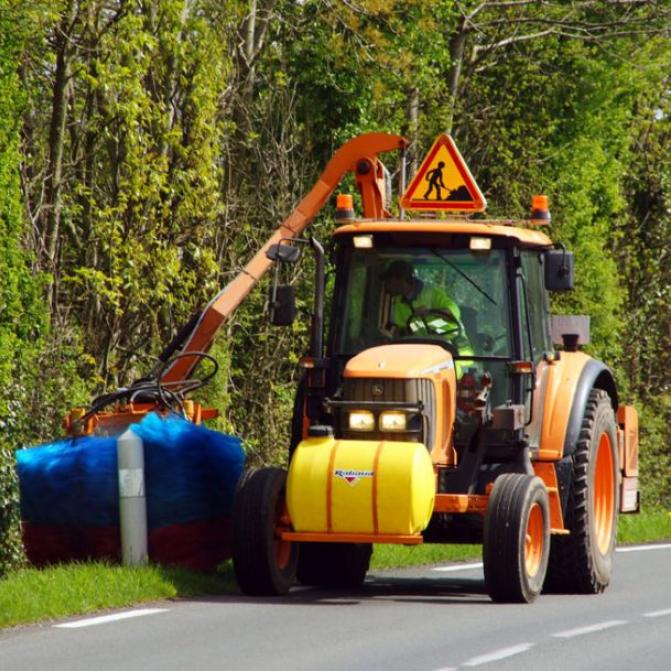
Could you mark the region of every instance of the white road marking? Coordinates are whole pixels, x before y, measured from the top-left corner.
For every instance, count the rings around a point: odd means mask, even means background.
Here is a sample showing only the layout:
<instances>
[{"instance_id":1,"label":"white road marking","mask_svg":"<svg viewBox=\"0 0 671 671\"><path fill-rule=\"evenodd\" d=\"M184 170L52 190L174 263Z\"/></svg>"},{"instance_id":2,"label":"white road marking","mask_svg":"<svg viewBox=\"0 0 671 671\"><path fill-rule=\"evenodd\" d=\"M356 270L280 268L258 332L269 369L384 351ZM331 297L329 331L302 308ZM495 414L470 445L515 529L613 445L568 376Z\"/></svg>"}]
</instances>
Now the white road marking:
<instances>
[{"instance_id":1,"label":"white road marking","mask_svg":"<svg viewBox=\"0 0 671 671\"><path fill-rule=\"evenodd\" d=\"M660 617L667 616L671 615L671 608L667 609L660 610L644 613L643 616L649 618L655 618Z\"/></svg>"},{"instance_id":2,"label":"white road marking","mask_svg":"<svg viewBox=\"0 0 671 671\"><path fill-rule=\"evenodd\" d=\"M465 662L462 666L472 667L504 659L527 651L533 647L534 643L522 643L517 645L497 650L490 653L475 657Z\"/></svg>"},{"instance_id":3,"label":"white road marking","mask_svg":"<svg viewBox=\"0 0 671 671\"><path fill-rule=\"evenodd\" d=\"M483 567L482 561L477 563L463 564L435 567L431 570L441 572L453 572L465 570L478 569Z\"/></svg>"},{"instance_id":4,"label":"white road marking","mask_svg":"<svg viewBox=\"0 0 671 671\"><path fill-rule=\"evenodd\" d=\"M630 546L620 547L616 548L616 552L623 553L631 552L648 551L658 550L671 549L671 542L666 544L650 544L646 545Z\"/></svg>"},{"instance_id":5,"label":"white road marking","mask_svg":"<svg viewBox=\"0 0 671 671\"><path fill-rule=\"evenodd\" d=\"M607 621L579 628L564 631L553 634L552 636L560 638L571 638L596 632L626 624L628 621L620 620L614 620L610 621Z\"/></svg>"},{"instance_id":6,"label":"white road marking","mask_svg":"<svg viewBox=\"0 0 671 671\"><path fill-rule=\"evenodd\" d=\"M152 609L140 609L108 615L95 617L54 625L53 626L57 628L79 628L104 624L116 621L150 615L167 611L169 609L159 608Z\"/></svg>"}]
</instances>

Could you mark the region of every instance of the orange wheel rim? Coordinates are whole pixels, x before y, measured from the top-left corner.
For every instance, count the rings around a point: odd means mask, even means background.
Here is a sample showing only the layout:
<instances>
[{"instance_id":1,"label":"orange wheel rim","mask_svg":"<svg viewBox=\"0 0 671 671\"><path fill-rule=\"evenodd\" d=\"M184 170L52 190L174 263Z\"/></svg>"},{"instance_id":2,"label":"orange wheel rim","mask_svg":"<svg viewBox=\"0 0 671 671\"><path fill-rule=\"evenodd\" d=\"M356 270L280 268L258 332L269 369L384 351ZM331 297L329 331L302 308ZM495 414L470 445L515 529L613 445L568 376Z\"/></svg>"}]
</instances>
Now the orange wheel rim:
<instances>
[{"instance_id":1,"label":"orange wheel rim","mask_svg":"<svg viewBox=\"0 0 671 671\"><path fill-rule=\"evenodd\" d=\"M289 564L291 556L291 542L282 540L282 533L288 529L286 522L288 515L285 509L285 504L283 500L278 503L276 514L276 524L274 532L274 539L273 546L276 565L280 570L286 569Z\"/></svg>"},{"instance_id":2,"label":"orange wheel rim","mask_svg":"<svg viewBox=\"0 0 671 671\"><path fill-rule=\"evenodd\" d=\"M615 503L614 460L611 439L609 433L605 432L600 435L596 456L593 498L594 524L597 546L602 555L607 553L610 546L614 521Z\"/></svg>"},{"instance_id":3,"label":"orange wheel rim","mask_svg":"<svg viewBox=\"0 0 671 671\"><path fill-rule=\"evenodd\" d=\"M278 568L283 570L288 566L291 552L291 542L281 540L279 533L275 540L274 547L276 564Z\"/></svg>"},{"instance_id":4,"label":"orange wheel rim","mask_svg":"<svg viewBox=\"0 0 671 671\"><path fill-rule=\"evenodd\" d=\"M527 524L525 540L525 566L527 574L531 577L535 576L538 572L542 561L544 540L544 526L543 511L541 507L538 503L534 503L529 513Z\"/></svg>"}]
</instances>

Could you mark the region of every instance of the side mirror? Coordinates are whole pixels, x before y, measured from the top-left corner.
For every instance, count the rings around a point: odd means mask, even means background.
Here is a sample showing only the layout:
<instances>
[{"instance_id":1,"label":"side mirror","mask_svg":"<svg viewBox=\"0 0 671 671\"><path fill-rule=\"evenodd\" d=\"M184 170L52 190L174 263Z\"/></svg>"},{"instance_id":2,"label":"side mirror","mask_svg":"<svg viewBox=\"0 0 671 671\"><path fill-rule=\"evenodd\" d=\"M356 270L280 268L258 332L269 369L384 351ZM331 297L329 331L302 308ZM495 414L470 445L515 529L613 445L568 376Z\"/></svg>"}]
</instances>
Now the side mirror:
<instances>
[{"instance_id":1,"label":"side mirror","mask_svg":"<svg viewBox=\"0 0 671 671\"><path fill-rule=\"evenodd\" d=\"M574 285L574 256L572 252L568 252L564 249L554 249L546 251L544 255L545 279L545 286L548 291L552 291L559 292L572 290Z\"/></svg>"},{"instance_id":2,"label":"side mirror","mask_svg":"<svg viewBox=\"0 0 671 671\"><path fill-rule=\"evenodd\" d=\"M294 287L289 285L276 285L270 288L269 301L269 310L271 323L276 326L289 326L295 321L297 311L296 307Z\"/></svg>"},{"instance_id":3,"label":"side mirror","mask_svg":"<svg viewBox=\"0 0 671 671\"><path fill-rule=\"evenodd\" d=\"M299 248L289 244L273 244L266 250L266 257L272 261L278 261L281 263L295 263L298 259L300 254L300 250Z\"/></svg>"}]
</instances>

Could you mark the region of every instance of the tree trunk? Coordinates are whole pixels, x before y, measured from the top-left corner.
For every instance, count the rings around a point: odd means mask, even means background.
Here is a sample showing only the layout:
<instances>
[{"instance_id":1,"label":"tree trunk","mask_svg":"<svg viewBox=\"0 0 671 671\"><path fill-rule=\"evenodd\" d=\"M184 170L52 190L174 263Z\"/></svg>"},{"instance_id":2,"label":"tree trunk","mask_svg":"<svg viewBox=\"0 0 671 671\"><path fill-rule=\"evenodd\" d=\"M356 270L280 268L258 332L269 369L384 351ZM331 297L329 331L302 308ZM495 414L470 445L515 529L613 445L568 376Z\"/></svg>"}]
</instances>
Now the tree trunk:
<instances>
[{"instance_id":1,"label":"tree trunk","mask_svg":"<svg viewBox=\"0 0 671 671\"><path fill-rule=\"evenodd\" d=\"M457 96L458 95L460 79L463 62L467 33L466 22L462 19L456 31L452 36L449 43L449 51L451 64L447 74L447 80L449 96L449 111L447 119L448 125L446 132L451 132L453 123Z\"/></svg>"},{"instance_id":2,"label":"tree trunk","mask_svg":"<svg viewBox=\"0 0 671 671\"><path fill-rule=\"evenodd\" d=\"M408 115L409 119L408 128L408 134L412 149L410 153L408 169L410 175L414 175L417 170L417 162L416 145L418 137L419 119L419 110L420 98L418 88L413 88L410 93L408 105Z\"/></svg>"},{"instance_id":3,"label":"tree trunk","mask_svg":"<svg viewBox=\"0 0 671 671\"><path fill-rule=\"evenodd\" d=\"M48 287L47 298L52 316L56 312L58 289L58 273L57 262L62 206L63 155L69 91L70 49L70 33L78 11L78 0L71 0L61 22L56 39L56 65L53 89L52 110L49 134L49 161L46 187L48 212L46 226L43 232L43 261L51 276Z\"/></svg>"}]
</instances>

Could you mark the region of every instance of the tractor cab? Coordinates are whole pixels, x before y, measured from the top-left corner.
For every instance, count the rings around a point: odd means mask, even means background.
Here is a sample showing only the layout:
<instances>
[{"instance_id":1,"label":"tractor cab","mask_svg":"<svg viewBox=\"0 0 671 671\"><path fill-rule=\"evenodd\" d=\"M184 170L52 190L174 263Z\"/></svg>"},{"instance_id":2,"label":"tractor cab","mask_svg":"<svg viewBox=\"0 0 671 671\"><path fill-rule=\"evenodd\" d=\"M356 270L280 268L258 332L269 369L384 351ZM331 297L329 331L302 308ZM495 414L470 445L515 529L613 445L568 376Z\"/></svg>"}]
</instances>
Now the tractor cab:
<instances>
[{"instance_id":1,"label":"tractor cab","mask_svg":"<svg viewBox=\"0 0 671 671\"><path fill-rule=\"evenodd\" d=\"M490 222L403 220L350 223L334 232L336 279L326 356L332 363L332 375L325 395L328 414L321 414L318 421L333 425L335 437L400 438L425 443L436 465L458 468L474 451L478 455L468 473L462 471L457 491L484 491L487 482L478 483L476 471L483 462L517 462L540 444L540 394L535 393L544 375L544 366L556 356L550 336L550 319L546 275L547 257L554 253L551 241L541 232ZM433 352L432 365L420 372L423 380L446 367L454 368L455 386L411 382L412 357ZM393 359L405 360L405 370L395 379L389 377L389 368ZM453 427L443 432L435 430L442 418L454 416ZM371 351L386 355L378 361L371 357ZM361 368L364 360L375 368L366 371ZM422 406L420 413L410 404L414 400Z\"/></svg>"}]
</instances>

